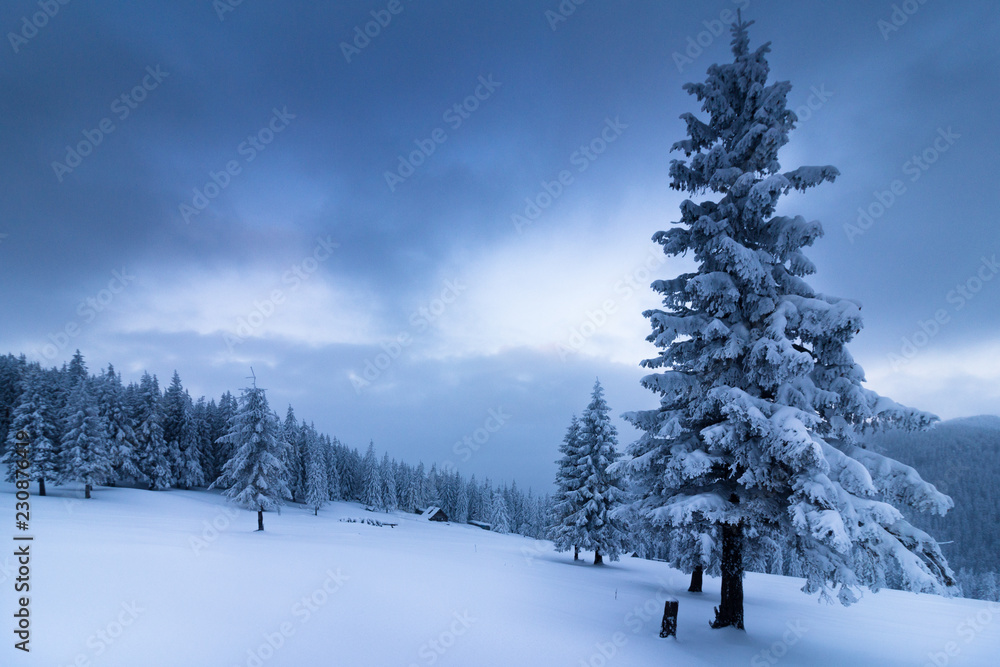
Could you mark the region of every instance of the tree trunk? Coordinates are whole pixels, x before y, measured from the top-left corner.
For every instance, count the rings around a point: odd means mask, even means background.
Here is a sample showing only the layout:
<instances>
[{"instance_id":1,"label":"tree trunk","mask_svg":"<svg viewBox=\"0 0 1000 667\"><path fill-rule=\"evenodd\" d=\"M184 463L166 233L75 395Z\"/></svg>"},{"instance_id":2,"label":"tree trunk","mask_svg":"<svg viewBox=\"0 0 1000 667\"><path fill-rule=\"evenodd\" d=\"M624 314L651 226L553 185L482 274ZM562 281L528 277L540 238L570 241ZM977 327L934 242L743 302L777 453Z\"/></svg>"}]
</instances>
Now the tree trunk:
<instances>
[{"instance_id":1,"label":"tree trunk","mask_svg":"<svg viewBox=\"0 0 1000 667\"><path fill-rule=\"evenodd\" d=\"M696 592L701 593L703 584L703 566L699 565L693 571L691 575L691 583L688 592Z\"/></svg>"},{"instance_id":2,"label":"tree trunk","mask_svg":"<svg viewBox=\"0 0 1000 667\"><path fill-rule=\"evenodd\" d=\"M602 565L603 563L603 558L599 551L600 550L595 550L595 554L594 563L596 565Z\"/></svg>"},{"instance_id":3,"label":"tree trunk","mask_svg":"<svg viewBox=\"0 0 1000 667\"><path fill-rule=\"evenodd\" d=\"M318 507L317 507L315 508L314 509L314 516L318 516Z\"/></svg>"},{"instance_id":4,"label":"tree trunk","mask_svg":"<svg viewBox=\"0 0 1000 667\"><path fill-rule=\"evenodd\" d=\"M574 561L578 561L579 559L579 547L575 546L574 547ZM44 491L43 494L41 495L44 495Z\"/></svg>"},{"instance_id":5,"label":"tree trunk","mask_svg":"<svg viewBox=\"0 0 1000 667\"><path fill-rule=\"evenodd\" d=\"M92 485L90 484L86 484L85 487L85 499L90 499L91 497Z\"/></svg>"},{"instance_id":6,"label":"tree trunk","mask_svg":"<svg viewBox=\"0 0 1000 667\"><path fill-rule=\"evenodd\" d=\"M723 538L721 571L722 575L721 598L720 606L716 608L716 619L712 624L712 628L734 627L744 630L742 539L742 525L723 524Z\"/></svg>"},{"instance_id":7,"label":"tree trunk","mask_svg":"<svg viewBox=\"0 0 1000 667\"><path fill-rule=\"evenodd\" d=\"M263 518L263 509L259 509L258 512L258 531L263 531L264 529Z\"/></svg>"},{"instance_id":8,"label":"tree trunk","mask_svg":"<svg viewBox=\"0 0 1000 667\"><path fill-rule=\"evenodd\" d=\"M46 495L45 484L45 480L43 476L41 479L40 477L38 481L39 487L39 494L40 496L44 496Z\"/></svg>"}]
</instances>

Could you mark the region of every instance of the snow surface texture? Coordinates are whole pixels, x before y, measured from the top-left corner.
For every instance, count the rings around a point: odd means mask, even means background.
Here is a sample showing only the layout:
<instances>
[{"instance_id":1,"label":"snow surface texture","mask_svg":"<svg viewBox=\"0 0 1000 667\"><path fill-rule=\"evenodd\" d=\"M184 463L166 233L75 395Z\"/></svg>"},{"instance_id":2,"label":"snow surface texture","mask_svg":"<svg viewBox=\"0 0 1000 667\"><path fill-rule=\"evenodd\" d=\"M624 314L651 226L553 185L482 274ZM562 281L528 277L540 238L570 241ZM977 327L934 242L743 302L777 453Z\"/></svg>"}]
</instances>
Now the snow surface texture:
<instances>
[{"instance_id":1,"label":"snow surface texture","mask_svg":"<svg viewBox=\"0 0 1000 667\"><path fill-rule=\"evenodd\" d=\"M627 557L599 568L554 552L549 542L495 534L471 526L428 522L406 513L369 513L356 503L333 502L315 518L311 509L296 504L266 516L266 532L256 533L256 513L235 508L217 493L96 488L93 500L82 500L82 486L50 488L50 497L32 497L32 654L12 649L14 559L6 548L0 562L5 642L0 651L0 665L216 666L220 667L328 665L363 666L636 666L769 665L850 666L995 665L1000 654L1000 605L885 590L850 607L823 604L800 592L803 580L748 573L746 581L746 633L708 628L719 599L719 579L706 578L704 594L686 593L688 578L663 564ZM658 638L664 600L670 595L680 600L678 640ZM13 527L15 501L10 483L0 485L0 523ZM400 523L391 529L338 521L363 516Z\"/></svg>"}]
</instances>

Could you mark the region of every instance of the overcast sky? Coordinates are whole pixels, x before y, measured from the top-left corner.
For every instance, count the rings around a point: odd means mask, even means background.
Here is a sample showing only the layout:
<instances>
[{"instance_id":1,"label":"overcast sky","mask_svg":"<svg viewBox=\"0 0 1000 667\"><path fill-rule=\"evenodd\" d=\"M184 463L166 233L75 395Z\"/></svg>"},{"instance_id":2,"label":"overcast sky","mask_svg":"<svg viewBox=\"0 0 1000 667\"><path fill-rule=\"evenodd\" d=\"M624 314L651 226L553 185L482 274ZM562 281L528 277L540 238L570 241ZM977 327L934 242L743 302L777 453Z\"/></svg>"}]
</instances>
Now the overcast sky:
<instances>
[{"instance_id":1,"label":"overcast sky","mask_svg":"<svg viewBox=\"0 0 1000 667\"><path fill-rule=\"evenodd\" d=\"M245 387L251 366L280 414L291 401L299 415L353 446L364 447L370 439L392 455L548 489L560 440L571 415L585 408L594 379L600 377L614 413L654 406L657 398L638 386L640 360L653 354L641 310L657 304L647 284L685 268L660 256L649 237L675 220L682 196L668 189L669 146L684 135L679 115L698 106L680 87L729 57L729 35L714 35L737 6L753 21L752 42L772 41L772 74L793 84L789 102L801 120L782 156L783 168L832 163L844 174L837 182L785 200L782 211L822 220L827 233L812 252L818 290L861 300L867 326L851 347L876 391L944 417L1000 412L1000 284L996 158L1000 144L1000 10L994 1L903 3L913 14L896 13L889 2L588 1L562 17L558 1L450 2L208 2L52 2L49 17L35 0L9 0L0 6L0 180L1 348L56 366L80 347L93 371L111 362L130 380L147 368L166 382L175 368L196 397ZM453 446L467 436L483 442L471 456ZM623 447L635 434L619 421Z\"/></svg>"}]
</instances>

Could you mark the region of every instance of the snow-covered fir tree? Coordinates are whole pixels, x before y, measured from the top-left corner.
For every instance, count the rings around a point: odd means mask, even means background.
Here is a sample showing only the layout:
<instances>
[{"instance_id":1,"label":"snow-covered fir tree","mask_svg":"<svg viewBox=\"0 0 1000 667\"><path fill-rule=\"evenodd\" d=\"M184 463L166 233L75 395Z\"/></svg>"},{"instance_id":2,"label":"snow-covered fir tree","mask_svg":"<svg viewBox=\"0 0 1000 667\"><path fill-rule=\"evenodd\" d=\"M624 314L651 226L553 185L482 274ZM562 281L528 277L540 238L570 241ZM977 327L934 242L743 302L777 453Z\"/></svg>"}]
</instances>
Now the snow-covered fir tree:
<instances>
[{"instance_id":1,"label":"snow-covered fir tree","mask_svg":"<svg viewBox=\"0 0 1000 667\"><path fill-rule=\"evenodd\" d=\"M62 477L63 481L76 481L84 484L85 498L89 499L94 486L104 484L112 474L113 470L108 450L108 429L101 417L90 387L91 381L84 377L77 380L72 389L68 400L64 431L62 438L63 470Z\"/></svg>"},{"instance_id":2,"label":"snow-covered fir tree","mask_svg":"<svg viewBox=\"0 0 1000 667\"><path fill-rule=\"evenodd\" d=\"M7 447L3 460L6 465L6 481L14 482L18 458L15 451L17 444L16 433L21 432L28 434L30 445L30 479L39 484L39 495L46 496L46 482L56 483L60 476L62 459L60 443L57 439L61 431L55 423L58 418L53 403L53 398L45 371L35 365L27 368L21 384L23 388L12 413L12 420L7 436Z\"/></svg>"},{"instance_id":3,"label":"snow-covered fir tree","mask_svg":"<svg viewBox=\"0 0 1000 667\"><path fill-rule=\"evenodd\" d=\"M137 454L138 466L144 478L148 480L149 488L153 490L168 489L173 483L167 443L164 437L161 398L157 379L147 372L142 375L139 386L132 392L133 405L130 407L138 449Z\"/></svg>"},{"instance_id":4,"label":"snow-covered fir tree","mask_svg":"<svg viewBox=\"0 0 1000 667\"><path fill-rule=\"evenodd\" d=\"M467 485L463 479L456 473L456 484L458 489L454 514L450 515L453 521L460 523L466 523L469 517L468 509L469 507L469 501Z\"/></svg>"},{"instance_id":5,"label":"snow-covered fir tree","mask_svg":"<svg viewBox=\"0 0 1000 667\"><path fill-rule=\"evenodd\" d=\"M314 515L318 515L318 510L323 507L330 497L330 489L328 475L327 460L324 443L314 429L303 428L302 431L304 435L301 439L305 463L304 501L307 506L314 509Z\"/></svg>"},{"instance_id":6,"label":"snow-covered fir tree","mask_svg":"<svg viewBox=\"0 0 1000 667\"><path fill-rule=\"evenodd\" d=\"M363 486L361 502L372 510L381 510L385 507L384 488L381 473L381 466L376 455L373 442L370 442L362 463L362 470Z\"/></svg>"},{"instance_id":7,"label":"snow-covered fir tree","mask_svg":"<svg viewBox=\"0 0 1000 667\"><path fill-rule=\"evenodd\" d=\"M6 442L13 417L14 410L17 406L19 398L22 392L21 379L27 371L28 364L25 355L16 357L12 354L0 355L0 445Z\"/></svg>"},{"instance_id":8,"label":"snow-covered fir tree","mask_svg":"<svg viewBox=\"0 0 1000 667\"><path fill-rule=\"evenodd\" d=\"M502 492L498 487L492 494L489 517L489 522L492 528L492 531L503 534L508 534L510 531L510 521L508 508Z\"/></svg>"},{"instance_id":9,"label":"snow-covered fir tree","mask_svg":"<svg viewBox=\"0 0 1000 667\"><path fill-rule=\"evenodd\" d=\"M288 446L283 455L283 462L289 472L288 484L293 500L299 500L304 498L307 486L306 478L307 474L306 468L307 444L306 440L307 434L304 429L300 429L293 408L289 404L282 426L282 435Z\"/></svg>"},{"instance_id":10,"label":"snow-covered fir tree","mask_svg":"<svg viewBox=\"0 0 1000 667\"><path fill-rule=\"evenodd\" d=\"M581 418L571 424L563 444L564 459L557 474L561 499L556 515L559 521L553 530L557 549L564 550L574 547L574 558L578 558L576 549L592 550L595 554L595 564L602 564L605 556L612 560L617 560L625 546L626 534L621 520L613 516L613 512L624 499L619 476L608 469L619 457L617 449L617 431L610 421L609 408L603 396L603 389L599 381L594 384L591 400Z\"/></svg>"},{"instance_id":11,"label":"snow-covered fir tree","mask_svg":"<svg viewBox=\"0 0 1000 667\"><path fill-rule=\"evenodd\" d=\"M426 473L424 463L420 460L414 472L413 482L415 486L415 503L412 509L413 511L424 508L428 503L426 492Z\"/></svg>"},{"instance_id":12,"label":"snow-covered fir tree","mask_svg":"<svg viewBox=\"0 0 1000 667\"><path fill-rule=\"evenodd\" d=\"M574 520L579 517L583 504L581 489L583 483L582 470L579 464L581 458L579 437L580 427L578 418L574 414L559 450L561 457L557 462L556 483L557 488L553 504L551 525L549 529L549 536L558 551L574 550L574 560L579 560L580 545L576 541L578 530Z\"/></svg>"},{"instance_id":13,"label":"snow-covered fir tree","mask_svg":"<svg viewBox=\"0 0 1000 667\"><path fill-rule=\"evenodd\" d=\"M474 473L467 484L467 493L469 498L468 505L468 520L480 521L484 522L488 521L487 513L484 507L485 504L483 499L481 487L477 481Z\"/></svg>"},{"instance_id":14,"label":"snow-covered fir tree","mask_svg":"<svg viewBox=\"0 0 1000 667\"><path fill-rule=\"evenodd\" d=\"M712 626L744 627L742 577L746 553L762 535L789 541L801 560L806 592L838 597L845 605L856 600L860 587L878 588L880 572L895 568L904 587L917 591L944 593L955 583L936 541L910 524L891 502L944 514L952 501L920 478L916 471L861 446L861 432L893 425L920 430L935 418L880 397L863 386L864 374L845 347L863 326L857 302L816 293L804 279L815 267L802 251L822 235L821 225L798 216L775 213L779 198L793 189L804 191L839 175L834 167L808 167L782 172L777 156L797 118L786 106L789 82L768 83L768 44L751 51L746 22L733 26L733 62L710 67L706 81L684 87L701 102L706 120L684 113L688 138L673 145L686 156L671 163L672 187L696 196L711 192L710 199L683 202L677 227L653 236L670 258L691 253L697 269L652 285L663 298L663 308L645 313L653 328L649 338L661 351L642 365L653 371L641 383L660 396L659 408L630 413L626 418L643 432L622 464L641 491L637 512L654 526L683 528L702 522L718 528L723 595Z\"/></svg>"},{"instance_id":15,"label":"snow-covered fir tree","mask_svg":"<svg viewBox=\"0 0 1000 667\"><path fill-rule=\"evenodd\" d=\"M232 419L228 433L222 438L233 448L233 454L223 467L221 476L210 488L217 485L227 487L223 494L238 505L258 512L258 531L264 530L263 512L273 510L279 510L285 499L291 498L287 483L287 471L282 461L284 443L279 420L268 404L264 389L254 386L244 389L239 401L238 411Z\"/></svg>"},{"instance_id":16,"label":"snow-covered fir tree","mask_svg":"<svg viewBox=\"0 0 1000 667\"><path fill-rule=\"evenodd\" d=\"M324 447L323 445L324 459L327 471L328 493L329 500L339 500L343 498L343 489L338 461L339 457L337 449L334 444L327 435L323 435Z\"/></svg>"},{"instance_id":17,"label":"snow-covered fir tree","mask_svg":"<svg viewBox=\"0 0 1000 667\"><path fill-rule=\"evenodd\" d=\"M422 472L422 468L414 469L410 468L408 472L402 494L401 508L408 512L415 512L420 505L419 494L419 489L420 485L419 476Z\"/></svg>"},{"instance_id":18,"label":"snow-covered fir tree","mask_svg":"<svg viewBox=\"0 0 1000 667\"><path fill-rule=\"evenodd\" d=\"M137 459L138 443L126 406L124 389L120 377L115 371L113 366L109 364L107 370L98 380L96 392L98 398L100 415L107 430L107 439L108 457L112 467L112 473L109 481L113 483L120 480L141 480L143 476L136 463Z\"/></svg>"},{"instance_id":19,"label":"snow-covered fir tree","mask_svg":"<svg viewBox=\"0 0 1000 667\"><path fill-rule=\"evenodd\" d=\"M426 476L423 491L423 500L427 505L440 506L441 502L439 483L439 474L436 464L432 464Z\"/></svg>"},{"instance_id":20,"label":"snow-covered fir tree","mask_svg":"<svg viewBox=\"0 0 1000 667\"><path fill-rule=\"evenodd\" d=\"M199 465L202 475L202 484L208 483L219 475L213 470L214 447L211 441L211 434L212 430L211 423L213 417L212 413L216 408L214 401L208 404L203 396L194 401L191 411L191 418L197 444L197 450L199 457Z\"/></svg>"},{"instance_id":21,"label":"snow-covered fir tree","mask_svg":"<svg viewBox=\"0 0 1000 667\"><path fill-rule=\"evenodd\" d=\"M397 486L396 482L395 461L390 461L388 453L384 453L380 468L380 475L382 483L382 498L384 511L388 512L398 508Z\"/></svg>"},{"instance_id":22,"label":"snow-covered fir tree","mask_svg":"<svg viewBox=\"0 0 1000 667\"><path fill-rule=\"evenodd\" d=\"M193 402L187 391L183 387L179 374L174 371L170 385L164 393L162 404L164 440L167 444L167 456L171 466L171 475L176 485L186 489L205 484L204 475L201 466L201 455L198 449L198 436L193 417Z\"/></svg>"},{"instance_id":23,"label":"snow-covered fir tree","mask_svg":"<svg viewBox=\"0 0 1000 667\"><path fill-rule=\"evenodd\" d=\"M216 474L208 479L218 479L223 466L231 457L233 453L233 446L222 437L228 433L231 422L238 410L238 402L231 392L227 391L222 394L211 424L210 437L213 446L212 461Z\"/></svg>"}]
</instances>

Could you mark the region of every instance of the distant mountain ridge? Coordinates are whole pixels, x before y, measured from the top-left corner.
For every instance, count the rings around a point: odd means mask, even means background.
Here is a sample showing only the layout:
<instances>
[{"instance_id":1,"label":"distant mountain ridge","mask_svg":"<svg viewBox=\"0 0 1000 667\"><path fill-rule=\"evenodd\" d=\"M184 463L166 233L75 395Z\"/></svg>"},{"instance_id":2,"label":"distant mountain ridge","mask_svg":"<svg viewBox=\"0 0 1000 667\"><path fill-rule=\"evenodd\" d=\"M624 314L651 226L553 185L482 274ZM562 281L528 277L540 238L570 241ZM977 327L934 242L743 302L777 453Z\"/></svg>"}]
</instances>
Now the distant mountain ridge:
<instances>
[{"instance_id":1,"label":"distant mountain ridge","mask_svg":"<svg viewBox=\"0 0 1000 667\"><path fill-rule=\"evenodd\" d=\"M941 422L938 428L942 426L961 426L1000 431L1000 416L994 415L978 415L967 417L957 418Z\"/></svg>"}]
</instances>

